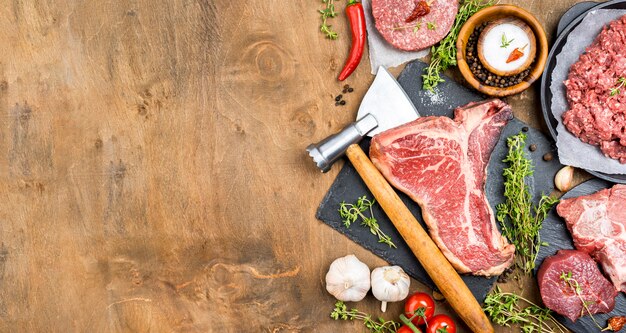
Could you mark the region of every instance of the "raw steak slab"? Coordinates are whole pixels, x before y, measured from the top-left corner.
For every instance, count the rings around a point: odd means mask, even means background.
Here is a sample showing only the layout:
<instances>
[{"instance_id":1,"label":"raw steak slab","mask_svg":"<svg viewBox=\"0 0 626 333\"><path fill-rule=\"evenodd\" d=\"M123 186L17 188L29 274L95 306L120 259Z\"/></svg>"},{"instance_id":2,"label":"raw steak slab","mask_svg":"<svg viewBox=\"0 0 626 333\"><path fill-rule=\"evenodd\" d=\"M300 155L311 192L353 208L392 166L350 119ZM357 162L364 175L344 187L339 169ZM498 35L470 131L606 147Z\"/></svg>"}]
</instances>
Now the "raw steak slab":
<instances>
[{"instance_id":1,"label":"raw steak slab","mask_svg":"<svg viewBox=\"0 0 626 333\"><path fill-rule=\"evenodd\" d=\"M604 189L590 195L562 200L557 207L557 212L566 222L574 241L576 248L587 253L595 258L602 266L605 273L610 279L617 290L626 291L626 185L618 184L609 189Z\"/></svg>"},{"instance_id":2,"label":"raw steak slab","mask_svg":"<svg viewBox=\"0 0 626 333\"><path fill-rule=\"evenodd\" d=\"M378 220L382 230L392 238L398 248L390 249L387 245L378 243L376 238L365 228L355 225L348 229L343 226L337 210L341 201L354 202L361 196L373 197L350 163L345 163L319 207L317 217L325 223L393 265L399 265L411 276L431 288L436 289L433 283L379 206L375 205L374 214ZM422 85L421 74L426 65L418 60L408 64L397 79L422 116L434 115L453 117L453 108L484 98L478 94L463 87L449 78L439 86L437 95L420 89ZM537 151L527 153L537 167L534 177L530 179L531 183L531 192L536 200L542 193L550 193L553 189L553 177L561 167L556 158L549 162L543 161L542 155L548 151L556 155L554 146L542 133L531 128L527 134L529 138L527 144L537 144ZM507 154L506 138L519 132L526 124L514 118L505 128L495 148L487 171L486 196L493 210L502 200L503 186L502 171L505 166L501 161ZM478 300L482 302L488 292L496 281L496 277L489 278L467 275L461 276ZM403 193L398 194L420 223L425 227L419 206ZM369 151L369 141L365 140L361 145L365 151Z\"/></svg>"},{"instance_id":3,"label":"raw steak slab","mask_svg":"<svg viewBox=\"0 0 626 333\"><path fill-rule=\"evenodd\" d=\"M565 316L574 322L584 313L584 315L610 312L615 307L615 297L617 293L612 286L611 282L604 277L598 268L597 264L587 253L577 250L559 250L556 255L548 257L544 260L536 275L544 305L550 309ZM583 300L588 303L586 309L583 305ZM580 291L575 290L578 285Z\"/></svg>"},{"instance_id":4,"label":"raw steak slab","mask_svg":"<svg viewBox=\"0 0 626 333\"><path fill-rule=\"evenodd\" d=\"M542 230L540 232L541 240L546 242L550 245L541 247L538 255L537 264L539 268L544 259L549 256L556 254L557 251L563 249L575 249L572 238L564 220L557 214L556 209L552 209L544 222ZM563 195L562 199L572 198L595 193L603 189L611 188L614 184L598 179L591 179L575 187L567 193ZM596 327L589 316L582 317L573 323L568 319L557 314L556 318L572 331L581 333L598 331ZM594 315L597 321L602 325L606 326L608 318L615 316L626 316L626 296L622 293L618 293L616 299L615 308L609 314L598 314Z\"/></svg>"},{"instance_id":5,"label":"raw steak slab","mask_svg":"<svg viewBox=\"0 0 626 333\"><path fill-rule=\"evenodd\" d=\"M431 237L458 272L487 276L499 275L513 263L515 249L498 231L494 214L485 196L486 169L494 147L499 140L501 131L512 117L511 107L498 98L458 107L454 119L447 117L424 117L377 135L372 139L369 156L374 164L394 187L408 195L422 207L422 215L427 225Z\"/></svg>"}]
</instances>

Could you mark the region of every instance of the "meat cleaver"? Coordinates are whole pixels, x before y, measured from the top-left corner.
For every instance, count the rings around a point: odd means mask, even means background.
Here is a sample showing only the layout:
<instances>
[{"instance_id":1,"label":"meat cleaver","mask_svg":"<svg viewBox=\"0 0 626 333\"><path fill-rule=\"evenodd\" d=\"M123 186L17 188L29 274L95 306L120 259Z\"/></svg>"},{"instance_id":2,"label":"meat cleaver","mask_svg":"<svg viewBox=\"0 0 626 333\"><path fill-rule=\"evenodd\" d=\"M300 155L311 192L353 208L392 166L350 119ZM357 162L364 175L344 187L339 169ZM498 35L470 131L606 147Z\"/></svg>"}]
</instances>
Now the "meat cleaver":
<instances>
[{"instance_id":1,"label":"meat cleaver","mask_svg":"<svg viewBox=\"0 0 626 333\"><path fill-rule=\"evenodd\" d=\"M341 131L315 144L309 145L306 149L322 172L327 172L335 161L345 154L416 257L452 307L473 332L494 332L493 327L469 289L459 275L382 175L357 143L366 135L371 136L414 120L418 118L419 114L404 91L392 75L385 68L380 67L374 80L360 104L356 122L350 124Z\"/></svg>"}]
</instances>

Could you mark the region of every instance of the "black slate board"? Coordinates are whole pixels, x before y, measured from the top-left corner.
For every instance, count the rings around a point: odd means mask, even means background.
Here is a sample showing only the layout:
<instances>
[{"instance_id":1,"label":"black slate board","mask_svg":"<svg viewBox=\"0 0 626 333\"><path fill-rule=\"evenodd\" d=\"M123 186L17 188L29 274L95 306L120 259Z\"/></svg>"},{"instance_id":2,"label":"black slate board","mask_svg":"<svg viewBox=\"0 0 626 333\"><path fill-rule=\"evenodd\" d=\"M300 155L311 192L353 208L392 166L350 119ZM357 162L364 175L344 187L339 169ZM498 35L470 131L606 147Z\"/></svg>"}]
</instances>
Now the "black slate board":
<instances>
[{"instance_id":1,"label":"black slate board","mask_svg":"<svg viewBox=\"0 0 626 333\"><path fill-rule=\"evenodd\" d=\"M556 209L552 209L543 224L543 228L540 233L542 241L546 241L549 245L541 248L537 260L537 269L545 258L554 254L561 249L574 249L573 241L564 221L556 212ZM613 184L603 180L597 179L591 179L575 187L564 195L562 199L571 198L594 193L600 190L612 187ZM599 331L589 316L585 316L574 322L560 315L555 315L557 319L572 331L581 333L586 332L595 332ZM614 310L608 314L598 314L593 316L602 326L606 327L607 319L614 316L626 316L626 296L622 293L618 293Z\"/></svg>"},{"instance_id":2,"label":"black slate board","mask_svg":"<svg viewBox=\"0 0 626 333\"><path fill-rule=\"evenodd\" d=\"M393 265L399 265L411 276L430 287L436 289L433 283L379 206L375 206L374 215L378 220L382 231L389 235L397 246L395 250L382 243L378 243L377 238L366 228L359 225L352 225L349 229L345 228L337 211L342 201L354 202L362 195L373 197L351 164L346 163L320 205L316 217ZM421 116L435 115L452 117L454 108L472 101L482 100L484 98L449 79L439 85L438 94L434 95L421 89L421 75L426 65L418 60L408 64L400 75L398 81L411 99ZM555 147L543 134L531 128L528 132L527 145L537 144L536 152L528 152L536 167L535 174L530 183L535 200L543 193L550 193L553 189L553 177L561 167L556 158L549 162L543 161L542 156L549 151L556 155ZM519 132L526 124L514 118L505 128L497 145L494 150L488 169L488 178L486 186L487 197L494 210L496 205L502 202L503 185L502 170L506 165L501 162L507 155L506 138ZM462 277L480 303L496 281L496 277L488 278L467 275ZM421 224L425 226L419 206L404 194L399 192L400 197ZM365 151L369 151L369 140L364 140L361 144Z\"/></svg>"}]
</instances>

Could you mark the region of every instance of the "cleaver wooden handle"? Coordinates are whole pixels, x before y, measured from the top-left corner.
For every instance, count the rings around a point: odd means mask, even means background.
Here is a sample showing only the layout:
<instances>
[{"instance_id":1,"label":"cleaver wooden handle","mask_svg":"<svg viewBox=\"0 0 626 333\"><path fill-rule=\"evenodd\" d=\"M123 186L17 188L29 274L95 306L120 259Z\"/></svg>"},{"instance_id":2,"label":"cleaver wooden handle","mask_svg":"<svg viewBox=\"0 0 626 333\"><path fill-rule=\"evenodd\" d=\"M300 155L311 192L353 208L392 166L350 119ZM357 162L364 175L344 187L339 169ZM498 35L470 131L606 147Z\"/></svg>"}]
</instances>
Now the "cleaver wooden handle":
<instances>
[{"instance_id":1,"label":"cleaver wooden handle","mask_svg":"<svg viewBox=\"0 0 626 333\"><path fill-rule=\"evenodd\" d=\"M353 165L389 218L426 271L452 307L473 332L494 332L492 325L474 296L456 271L441 252L421 225L415 218L390 185L362 150L358 144L351 144L346 151L346 154Z\"/></svg>"}]
</instances>

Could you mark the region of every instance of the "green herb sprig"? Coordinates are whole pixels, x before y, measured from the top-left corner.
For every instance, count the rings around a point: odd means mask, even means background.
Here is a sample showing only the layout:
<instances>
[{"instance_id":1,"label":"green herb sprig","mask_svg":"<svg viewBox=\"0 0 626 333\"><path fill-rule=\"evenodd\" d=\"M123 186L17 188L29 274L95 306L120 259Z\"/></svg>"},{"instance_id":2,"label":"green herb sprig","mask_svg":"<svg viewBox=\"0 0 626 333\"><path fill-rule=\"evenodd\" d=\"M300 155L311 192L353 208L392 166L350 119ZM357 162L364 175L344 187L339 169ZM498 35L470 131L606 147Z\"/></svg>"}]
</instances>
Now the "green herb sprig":
<instances>
[{"instance_id":1,"label":"green herb sprig","mask_svg":"<svg viewBox=\"0 0 626 333\"><path fill-rule=\"evenodd\" d=\"M504 188L505 202L497 205L497 220L501 223L503 234L516 246L516 265L527 274L531 273L534 268L540 246L548 244L541 242L539 233L543 221L550 210L559 200L545 195L541 197L537 206L533 206L532 199L529 188L525 181L527 177L532 176L534 172L532 162L526 156L524 152L526 136L523 132L506 139L509 150L508 155L503 161L509 165L502 173L505 179Z\"/></svg>"},{"instance_id":2,"label":"green herb sprig","mask_svg":"<svg viewBox=\"0 0 626 333\"><path fill-rule=\"evenodd\" d=\"M355 222L360 218L362 219L361 225L369 227L372 234L377 236L380 243L388 244L391 248L396 248L396 245L392 242L391 238L380 229L378 222L374 216L372 207L375 203L375 200L368 200L366 195L358 198L357 202L354 204L348 204L343 201L340 205L339 212L345 226L349 228L351 224ZM368 217L363 212L369 211L370 218Z\"/></svg>"},{"instance_id":3,"label":"green herb sprig","mask_svg":"<svg viewBox=\"0 0 626 333\"><path fill-rule=\"evenodd\" d=\"M371 315L361 312L354 308L348 311L346 304L341 301L336 301L334 310L331 312L330 317L335 320L361 320L370 331L376 333L395 333L402 324L391 320L387 321L382 318L378 318L378 320L372 319Z\"/></svg>"},{"instance_id":4,"label":"green herb sprig","mask_svg":"<svg viewBox=\"0 0 626 333\"><path fill-rule=\"evenodd\" d=\"M502 33L501 43L500 47L503 48L507 48L514 40L514 38L510 40L507 40L505 33Z\"/></svg>"},{"instance_id":5,"label":"green herb sprig","mask_svg":"<svg viewBox=\"0 0 626 333\"><path fill-rule=\"evenodd\" d=\"M502 292L498 286L493 291L488 294L483 305L483 309L492 322L501 326L509 327L512 325L518 325L523 333L537 332L545 333L556 332L564 333L569 331L565 327L554 318L550 310L539 306L520 296L512 293ZM521 306L522 302L526 306Z\"/></svg>"},{"instance_id":6,"label":"green herb sprig","mask_svg":"<svg viewBox=\"0 0 626 333\"><path fill-rule=\"evenodd\" d=\"M461 28L466 21L474 14L478 11L495 3L495 0L465 0L460 7L454 23L449 33L437 46L433 46L431 50L432 55L429 66L424 70L425 74L422 75L423 81L423 89L433 91L438 84L445 81L441 76L440 73L448 69L449 67L457 65L456 58L456 43Z\"/></svg>"},{"instance_id":7,"label":"green herb sprig","mask_svg":"<svg viewBox=\"0 0 626 333\"><path fill-rule=\"evenodd\" d=\"M612 97L617 95L621 93L621 88L625 86L626 84L626 78L624 77L620 77L617 81L616 85L618 85L615 87L610 89L610 96Z\"/></svg>"},{"instance_id":8,"label":"green herb sprig","mask_svg":"<svg viewBox=\"0 0 626 333\"><path fill-rule=\"evenodd\" d=\"M437 26L436 23L432 22L428 22L427 24L427 28L430 30L436 30Z\"/></svg>"},{"instance_id":9,"label":"green herb sprig","mask_svg":"<svg viewBox=\"0 0 626 333\"><path fill-rule=\"evenodd\" d=\"M572 277L572 272L568 270L568 273L562 272L560 276L560 280L564 281L566 285L572 289L580 300L582 304L583 308L582 307L580 317L585 316L585 311L589 314L592 320L597 327L601 330L603 330L602 326L600 326L587 306L594 303L594 301L586 301L582 296L582 288L577 280Z\"/></svg>"},{"instance_id":10,"label":"green herb sprig","mask_svg":"<svg viewBox=\"0 0 626 333\"><path fill-rule=\"evenodd\" d=\"M402 26L393 27L392 30L397 31L395 30L413 29L413 33L417 33L421 28L422 21L420 20L414 24Z\"/></svg>"},{"instance_id":11,"label":"green herb sprig","mask_svg":"<svg viewBox=\"0 0 626 333\"><path fill-rule=\"evenodd\" d=\"M327 18L334 18L337 14L335 11L334 0L322 0L326 8L318 11L321 15L322 24L320 26L320 31L326 35L326 37L332 40L336 40L338 38L338 34L332 28L332 26L327 24Z\"/></svg>"}]
</instances>

